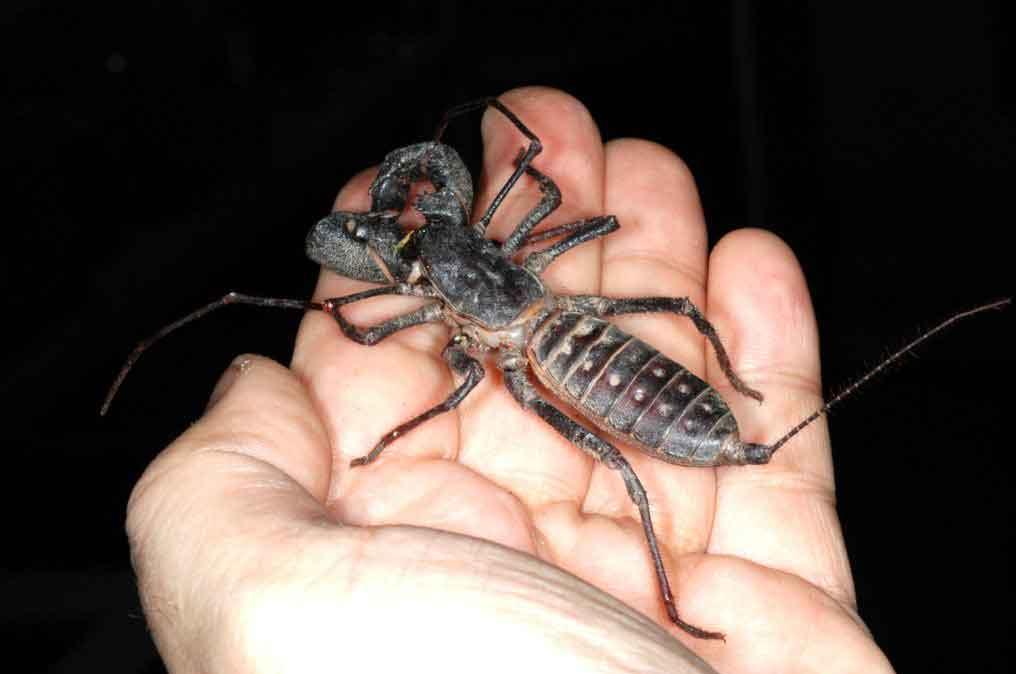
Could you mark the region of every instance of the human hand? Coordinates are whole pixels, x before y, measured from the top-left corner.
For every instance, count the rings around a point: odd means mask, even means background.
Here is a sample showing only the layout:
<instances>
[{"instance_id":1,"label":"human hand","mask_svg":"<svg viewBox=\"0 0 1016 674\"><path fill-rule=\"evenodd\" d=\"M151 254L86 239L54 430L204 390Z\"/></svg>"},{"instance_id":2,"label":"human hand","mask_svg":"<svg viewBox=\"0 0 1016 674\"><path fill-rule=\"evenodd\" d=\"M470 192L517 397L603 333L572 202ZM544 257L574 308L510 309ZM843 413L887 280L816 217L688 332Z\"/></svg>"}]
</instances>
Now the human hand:
<instances>
[{"instance_id":1,"label":"human hand","mask_svg":"<svg viewBox=\"0 0 1016 674\"><path fill-rule=\"evenodd\" d=\"M892 671L855 613L852 583L833 502L832 462L825 422L818 421L776 453L769 465L715 469L679 468L626 450L650 497L654 520L683 619L727 635L726 643L692 639L667 622L636 513L618 475L577 450L511 398L492 369L459 409L431 420L395 442L373 465L350 469L349 461L367 452L385 432L444 398L454 384L440 353L448 334L442 325L418 326L368 348L344 339L332 319L318 311L305 317L290 372L265 359L243 356L228 370L208 412L150 466L132 494L127 524L146 616L171 672L309 672L357 669L384 671L410 666L427 671L516 671L525 666L554 671L708 671L670 633L723 672ZM764 405L733 393L703 339L687 319L657 314L620 317L615 322L708 379L731 405L746 441L770 442L820 405L816 327L802 274L790 250L769 233L744 229L723 239L708 257L703 218L691 174L672 153L649 143L624 139L604 145L580 103L556 91L525 88L501 98L544 142L535 164L560 186L565 202L550 219L552 225L606 212L618 215L621 230L564 254L543 275L555 292L689 297L709 315L744 381L767 396ZM485 171L476 203L484 207L510 172L522 138L497 111L484 116ZM537 187L524 177L498 211L490 235L502 239L537 200ZM342 308L346 318L369 326L420 302L385 296ZM365 210L371 173L363 173L344 188L335 205L340 210ZM315 298L340 297L368 286L323 272ZM648 615L655 623L551 565L558 566Z\"/></svg>"}]
</instances>

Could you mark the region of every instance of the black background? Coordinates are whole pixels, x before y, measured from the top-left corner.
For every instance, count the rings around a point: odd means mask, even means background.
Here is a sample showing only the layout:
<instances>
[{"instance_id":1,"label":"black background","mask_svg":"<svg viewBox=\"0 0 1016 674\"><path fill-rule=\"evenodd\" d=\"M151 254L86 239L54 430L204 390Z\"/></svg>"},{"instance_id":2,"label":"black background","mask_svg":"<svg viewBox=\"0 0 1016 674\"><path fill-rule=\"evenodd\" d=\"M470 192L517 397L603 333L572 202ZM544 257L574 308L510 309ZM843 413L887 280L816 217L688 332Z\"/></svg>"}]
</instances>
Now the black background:
<instances>
[{"instance_id":1,"label":"black background","mask_svg":"<svg viewBox=\"0 0 1016 674\"><path fill-rule=\"evenodd\" d=\"M347 178L394 148L426 137L449 105L530 83L561 87L586 103L606 139L639 135L680 153L697 177L713 243L729 230L752 225L773 230L795 248L811 285L821 332L825 387L833 392L892 349L954 311L1012 294L1014 108L1010 9L994 3L824 3L821 8L733 0L607 8L517 3L482 6L387 3L374 13L275 6L264 14L203 2L6 6L0 12L7 93L3 107L4 213L4 422L14 440L4 444L2 630L5 657L26 656L30 671L162 671L148 639L135 595L122 524L128 490L154 454L198 415L219 372L240 352L262 352L286 362L299 317L241 309L226 311L177 335L135 369L108 419L96 415L105 389L135 340L230 289L286 297L307 296L318 270L302 257L303 236ZM900 671L1004 671L1013 654L1011 453L1012 308L963 323L859 394L832 418L839 505L856 579L860 613ZM478 118L460 124L449 139L476 155Z\"/></svg>"}]
</instances>

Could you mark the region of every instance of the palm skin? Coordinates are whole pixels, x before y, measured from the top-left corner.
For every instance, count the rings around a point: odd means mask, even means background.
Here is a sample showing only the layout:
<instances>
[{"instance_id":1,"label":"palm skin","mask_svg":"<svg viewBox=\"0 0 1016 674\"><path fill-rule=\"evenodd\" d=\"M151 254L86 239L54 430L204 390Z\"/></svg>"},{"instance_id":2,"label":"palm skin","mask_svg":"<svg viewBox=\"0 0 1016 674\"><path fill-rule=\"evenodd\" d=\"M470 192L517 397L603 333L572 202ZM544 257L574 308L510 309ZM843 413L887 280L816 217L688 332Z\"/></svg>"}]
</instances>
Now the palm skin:
<instances>
[{"instance_id":1,"label":"palm skin","mask_svg":"<svg viewBox=\"0 0 1016 674\"><path fill-rule=\"evenodd\" d=\"M151 466L133 495L128 524L146 612L161 652L174 671L199 671L216 663L254 662L257 671L329 671L306 643L330 638L375 646L356 650L376 672L388 656L421 665L433 656L445 671L466 671L483 657L482 671L515 671L526 661L542 671L585 671L611 653L610 670L708 671L646 620L533 558L558 566L646 615L721 672L892 671L854 610L852 582L834 506L831 453L824 420L815 423L762 466L698 469L668 465L621 444L650 497L654 522L683 619L727 635L726 642L696 640L668 623L637 516L619 475L584 455L511 398L490 362L486 377L458 409L431 420L392 444L374 464L350 468L385 432L443 399L455 384L439 353L451 334L444 325L415 326L369 348L346 340L326 314L310 313L301 328L290 374L262 359L248 359L209 413ZM557 293L689 297L709 315L743 380L766 395L763 406L732 391L703 339L686 318L658 314L621 317L614 322L709 380L731 405L746 441L771 442L821 404L816 331L805 282L791 251L765 231L742 230L725 237L707 257L705 225L692 178L682 163L664 148L642 141L620 140L604 145L583 105L559 91L530 88L500 97L541 139L545 148L534 164L559 184L564 200L551 225L607 213L618 215L621 230L562 255L542 276ZM485 161L476 203L481 210L506 179L523 139L503 117L489 110L483 118ZM225 584L234 589L214 625L243 635L232 652L220 640L182 630L165 603L202 607ZM496 215L489 234L502 240L539 197L536 185L523 177ZM343 307L344 316L358 325L369 326L421 302L390 296ZM341 190L336 209L365 211L371 172L364 172ZM342 296L369 286L323 271L315 299ZM160 517L197 510L206 513L197 533L182 515L165 524ZM232 542L219 565L202 562L222 537ZM336 662L354 657L347 647Z\"/></svg>"}]
</instances>

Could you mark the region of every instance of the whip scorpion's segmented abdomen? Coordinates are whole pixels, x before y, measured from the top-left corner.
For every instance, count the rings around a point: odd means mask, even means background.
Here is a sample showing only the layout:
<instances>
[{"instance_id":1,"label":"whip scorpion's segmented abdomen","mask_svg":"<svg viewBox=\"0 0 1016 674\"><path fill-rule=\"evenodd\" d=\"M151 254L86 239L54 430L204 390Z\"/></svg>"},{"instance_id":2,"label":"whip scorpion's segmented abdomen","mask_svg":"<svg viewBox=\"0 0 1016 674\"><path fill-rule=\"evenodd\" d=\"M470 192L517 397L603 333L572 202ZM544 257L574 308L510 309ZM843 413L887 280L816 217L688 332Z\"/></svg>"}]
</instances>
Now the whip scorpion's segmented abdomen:
<instances>
[{"instance_id":1,"label":"whip scorpion's segmented abdomen","mask_svg":"<svg viewBox=\"0 0 1016 674\"><path fill-rule=\"evenodd\" d=\"M528 346L530 363L541 382L603 430L633 443L649 454L672 463L690 466L711 466L742 462L734 458L740 443L737 424L726 403L712 387L651 346L599 318L575 312L554 311L533 332Z\"/></svg>"}]
</instances>

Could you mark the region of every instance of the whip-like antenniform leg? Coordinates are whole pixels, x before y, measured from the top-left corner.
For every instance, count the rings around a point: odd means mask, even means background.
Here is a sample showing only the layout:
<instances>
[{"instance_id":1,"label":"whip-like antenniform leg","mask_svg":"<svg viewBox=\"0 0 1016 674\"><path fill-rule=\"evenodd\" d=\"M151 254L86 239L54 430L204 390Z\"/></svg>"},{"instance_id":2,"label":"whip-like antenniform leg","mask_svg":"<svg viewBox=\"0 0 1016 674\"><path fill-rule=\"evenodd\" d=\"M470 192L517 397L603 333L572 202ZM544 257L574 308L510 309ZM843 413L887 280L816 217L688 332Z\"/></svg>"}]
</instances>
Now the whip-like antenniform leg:
<instances>
[{"instance_id":1,"label":"whip-like antenniform leg","mask_svg":"<svg viewBox=\"0 0 1016 674\"><path fill-rule=\"evenodd\" d=\"M481 234L485 232L496 210L517 181L530 165L534 157L542 151L542 144L538 138L516 115L495 98L486 98L457 106L447 111L435 134L435 140L439 140L449 122L453 118L462 114L488 106L495 108L511 121L524 136L529 139L530 143L517 161L515 170L494 198L483 215L474 225L475 229Z\"/></svg>"}]
</instances>

